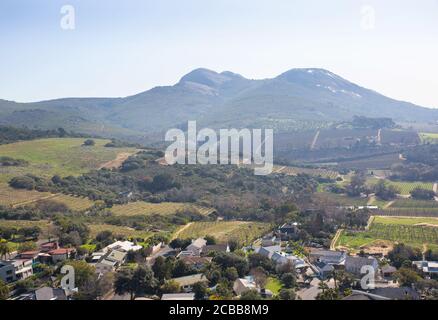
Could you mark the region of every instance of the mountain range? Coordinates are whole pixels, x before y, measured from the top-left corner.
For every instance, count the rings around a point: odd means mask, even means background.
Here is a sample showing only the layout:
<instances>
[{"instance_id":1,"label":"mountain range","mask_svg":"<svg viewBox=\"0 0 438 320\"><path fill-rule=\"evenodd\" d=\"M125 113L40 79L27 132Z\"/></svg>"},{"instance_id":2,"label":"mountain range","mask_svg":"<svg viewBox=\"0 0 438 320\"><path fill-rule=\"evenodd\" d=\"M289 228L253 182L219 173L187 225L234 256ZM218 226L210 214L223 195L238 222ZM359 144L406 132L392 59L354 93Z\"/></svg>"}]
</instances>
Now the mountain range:
<instances>
[{"instance_id":1,"label":"mountain range","mask_svg":"<svg viewBox=\"0 0 438 320\"><path fill-rule=\"evenodd\" d=\"M327 70L314 68L290 70L272 79L252 80L235 73L227 71L221 73L201 68L186 74L176 85L159 87L126 98L70 98L30 103L18 103L10 101L0 100L0 125L25 126L31 128L51 129L61 127L79 132L109 136L130 138L160 135L166 130L176 127L184 128L189 120L197 120L199 126L216 128L267 127L284 131L311 128L329 123L351 120L355 116L378 117L389 117L398 122L415 122L424 123L438 120L438 110L426 108L410 103L395 100L355 84Z\"/></svg>"}]
</instances>

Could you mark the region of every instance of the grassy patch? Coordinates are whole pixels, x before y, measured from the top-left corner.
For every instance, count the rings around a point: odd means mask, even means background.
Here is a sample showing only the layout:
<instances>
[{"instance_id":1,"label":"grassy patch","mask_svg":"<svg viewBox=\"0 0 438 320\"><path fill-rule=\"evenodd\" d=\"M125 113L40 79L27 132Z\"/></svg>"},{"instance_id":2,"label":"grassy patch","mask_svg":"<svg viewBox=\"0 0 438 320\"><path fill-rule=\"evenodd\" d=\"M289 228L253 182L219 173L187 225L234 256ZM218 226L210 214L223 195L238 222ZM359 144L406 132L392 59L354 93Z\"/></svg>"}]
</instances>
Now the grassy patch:
<instances>
[{"instance_id":1,"label":"grassy patch","mask_svg":"<svg viewBox=\"0 0 438 320\"><path fill-rule=\"evenodd\" d=\"M278 295L281 289L282 289L282 285L281 283L277 278L269 277L266 284L266 289L270 290L274 295Z\"/></svg>"},{"instance_id":2,"label":"grassy patch","mask_svg":"<svg viewBox=\"0 0 438 320\"><path fill-rule=\"evenodd\" d=\"M3 145L0 145L0 156L5 156L17 159L21 159L29 162L29 166L19 167L0 167L0 182L7 182L13 177L30 173L38 176L50 178L54 175L67 176L85 173L93 169L97 169L106 162L116 159L117 155L121 153L134 152L134 148L107 148L103 146L110 140L94 139L96 145L87 147L82 145L85 139L81 138L52 138L29 141L26 141Z\"/></svg>"}]
</instances>

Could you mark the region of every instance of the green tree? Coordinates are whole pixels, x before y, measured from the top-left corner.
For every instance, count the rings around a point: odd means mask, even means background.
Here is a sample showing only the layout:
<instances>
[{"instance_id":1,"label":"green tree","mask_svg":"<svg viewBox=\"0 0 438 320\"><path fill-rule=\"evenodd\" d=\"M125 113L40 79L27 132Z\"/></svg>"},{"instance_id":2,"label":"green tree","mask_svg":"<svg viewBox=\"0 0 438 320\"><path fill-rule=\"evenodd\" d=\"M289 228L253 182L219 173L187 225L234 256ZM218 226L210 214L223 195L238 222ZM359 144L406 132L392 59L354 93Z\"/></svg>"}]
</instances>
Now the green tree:
<instances>
[{"instance_id":1,"label":"green tree","mask_svg":"<svg viewBox=\"0 0 438 320\"><path fill-rule=\"evenodd\" d=\"M259 294L257 290L249 290L241 294L240 300L262 300L262 298L260 294Z\"/></svg>"},{"instance_id":2,"label":"green tree","mask_svg":"<svg viewBox=\"0 0 438 320\"><path fill-rule=\"evenodd\" d=\"M135 270L128 268L123 269L117 273L115 282L114 287L117 294L121 294L129 293L132 301L139 295L144 294L153 294L157 287L158 283L153 274L153 271L148 267L142 266L138 266Z\"/></svg>"},{"instance_id":3,"label":"green tree","mask_svg":"<svg viewBox=\"0 0 438 320\"><path fill-rule=\"evenodd\" d=\"M296 296L295 292L291 289L281 289L279 293L279 296L280 300L295 300Z\"/></svg>"},{"instance_id":4,"label":"green tree","mask_svg":"<svg viewBox=\"0 0 438 320\"><path fill-rule=\"evenodd\" d=\"M9 293L10 291L8 285L0 279L0 300L7 300L9 297Z\"/></svg>"},{"instance_id":5,"label":"green tree","mask_svg":"<svg viewBox=\"0 0 438 320\"><path fill-rule=\"evenodd\" d=\"M208 290L207 286L205 282L198 282L193 285L193 291L195 295L195 300L203 300L207 296Z\"/></svg>"},{"instance_id":6,"label":"green tree","mask_svg":"<svg viewBox=\"0 0 438 320\"><path fill-rule=\"evenodd\" d=\"M6 259L7 255L10 254L11 250L9 244L6 242L0 242L0 258L2 259Z\"/></svg>"},{"instance_id":7,"label":"green tree","mask_svg":"<svg viewBox=\"0 0 438 320\"><path fill-rule=\"evenodd\" d=\"M283 283L284 287L290 289L290 288L294 288L296 285L296 275L293 273L286 273L281 276L281 282Z\"/></svg>"},{"instance_id":8,"label":"green tree","mask_svg":"<svg viewBox=\"0 0 438 320\"><path fill-rule=\"evenodd\" d=\"M164 293L178 293L181 291L181 287L179 283L173 280L168 280L162 285L161 290Z\"/></svg>"}]
</instances>

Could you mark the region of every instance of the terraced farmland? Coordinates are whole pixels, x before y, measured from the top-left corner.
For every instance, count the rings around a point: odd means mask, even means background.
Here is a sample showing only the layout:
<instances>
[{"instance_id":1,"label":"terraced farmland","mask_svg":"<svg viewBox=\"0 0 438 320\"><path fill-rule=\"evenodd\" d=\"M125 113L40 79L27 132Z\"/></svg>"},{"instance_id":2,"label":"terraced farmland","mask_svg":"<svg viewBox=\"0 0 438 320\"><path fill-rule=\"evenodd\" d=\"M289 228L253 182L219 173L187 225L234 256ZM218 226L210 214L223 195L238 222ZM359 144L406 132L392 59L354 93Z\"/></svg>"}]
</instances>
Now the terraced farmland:
<instances>
[{"instance_id":1,"label":"terraced farmland","mask_svg":"<svg viewBox=\"0 0 438 320\"><path fill-rule=\"evenodd\" d=\"M134 202L123 205L116 205L110 210L114 215L121 216L148 215L156 214L165 216L175 214L177 211L185 209L194 209L198 210L202 214L207 215L213 212L213 209L193 205L185 203L175 203L171 202L155 203L150 203L144 202L138 201L140 202Z\"/></svg>"},{"instance_id":2,"label":"terraced farmland","mask_svg":"<svg viewBox=\"0 0 438 320\"><path fill-rule=\"evenodd\" d=\"M191 224L187 227L183 227L182 231L178 235L179 238L188 239L192 239L209 235L215 237L219 242L224 243L231 240L235 240L247 244L266 233L272 228L268 223L253 222L231 221L217 221L215 222L196 222Z\"/></svg>"},{"instance_id":3,"label":"terraced farmland","mask_svg":"<svg viewBox=\"0 0 438 320\"><path fill-rule=\"evenodd\" d=\"M103 146L110 140L94 139L96 145L92 146L83 146L84 138L52 138L29 141L24 141L10 144L0 145L0 156L5 156L24 160L30 163L26 166L18 166L0 167L0 182L7 182L13 177L30 173L38 176L50 178L54 175L66 176L73 175L78 175L100 167L101 165L117 158L120 153L135 153L135 148L107 148Z\"/></svg>"}]
</instances>

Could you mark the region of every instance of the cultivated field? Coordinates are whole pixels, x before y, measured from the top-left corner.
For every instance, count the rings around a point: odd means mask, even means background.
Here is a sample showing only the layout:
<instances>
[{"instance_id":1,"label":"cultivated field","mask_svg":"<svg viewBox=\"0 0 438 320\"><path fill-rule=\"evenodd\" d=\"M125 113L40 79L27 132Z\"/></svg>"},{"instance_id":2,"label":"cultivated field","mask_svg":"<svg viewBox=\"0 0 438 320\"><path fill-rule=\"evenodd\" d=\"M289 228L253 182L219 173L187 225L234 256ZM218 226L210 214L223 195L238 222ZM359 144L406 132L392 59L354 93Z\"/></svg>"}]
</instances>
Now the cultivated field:
<instances>
[{"instance_id":1,"label":"cultivated field","mask_svg":"<svg viewBox=\"0 0 438 320\"><path fill-rule=\"evenodd\" d=\"M28 161L30 165L19 167L0 167L0 182L7 182L13 177L30 173L38 176L50 178L54 175L66 176L73 175L78 175L97 168L110 161L116 159L119 154L124 153L135 153L135 148L107 148L103 146L110 141L108 140L94 139L96 146L83 146L84 138L53 138L51 139L43 139L30 141L26 141L3 145L0 145L0 156L4 156Z\"/></svg>"},{"instance_id":2,"label":"cultivated field","mask_svg":"<svg viewBox=\"0 0 438 320\"><path fill-rule=\"evenodd\" d=\"M429 143L434 144L438 142L438 133L419 133L420 138L422 143Z\"/></svg>"},{"instance_id":3,"label":"cultivated field","mask_svg":"<svg viewBox=\"0 0 438 320\"><path fill-rule=\"evenodd\" d=\"M114 215L121 216L148 215L152 215L156 214L165 216L174 214L178 211L185 209L194 209L198 210L202 214L207 215L211 213L213 209L192 205L185 203L173 203L169 202L157 203L149 203L140 201L138 202L134 202L123 205L116 205L110 210Z\"/></svg>"},{"instance_id":4,"label":"cultivated field","mask_svg":"<svg viewBox=\"0 0 438 320\"><path fill-rule=\"evenodd\" d=\"M215 237L220 242L224 243L231 240L236 240L242 243L247 244L261 236L270 230L270 225L266 223L234 221L218 221L214 222L195 222L184 228L178 235L179 238L188 239L193 239L209 235Z\"/></svg>"},{"instance_id":5,"label":"cultivated field","mask_svg":"<svg viewBox=\"0 0 438 320\"><path fill-rule=\"evenodd\" d=\"M41 230L40 238L44 238L46 239L50 236L54 237L53 236L51 232L52 228L51 226L52 226L51 222L44 220L33 221L25 220L0 220L0 227L13 228L18 228L16 229L31 227L39 227Z\"/></svg>"},{"instance_id":6,"label":"cultivated field","mask_svg":"<svg viewBox=\"0 0 438 320\"><path fill-rule=\"evenodd\" d=\"M114 235L118 235L126 237L131 237L142 238L146 239L152 235L152 233L147 231L137 230L128 227L111 225L107 224L89 224L87 225L90 230L90 237L92 238L96 237L97 234L103 231L111 231Z\"/></svg>"},{"instance_id":7,"label":"cultivated field","mask_svg":"<svg viewBox=\"0 0 438 320\"><path fill-rule=\"evenodd\" d=\"M4 183L0 183L0 205L7 206L11 206L18 205L22 203L26 203L33 202L40 199L48 198L54 196L50 193L24 190L17 190L10 187Z\"/></svg>"},{"instance_id":8,"label":"cultivated field","mask_svg":"<svg viewBox=\"0 0 438 320\"><path fill-rule=\"evenodd\" d=\"M438 219L432 218L424 218L417 217L413 218L407 217L380 217L375 217L368 230L364 231L344 231L341 235L336 245L357 250L366 245L370 245L375 242L380 240L384 240L396 243L403 243L424 249L424 245L434 246L438 245Z\"/></svg>"},{"instance_id":9,"label":"cultivated field","mask_svg":"<svg viewBox=\"0 0 438 320\"><path fill-rule=\"evenodd\" d=\"M397 188L402 195L409 195L411 191L418 187L423 189L432 190L433 190L433 183L421 182L417 182L397 181L385 180L386 185L391 185ZM373 177L367 179L367 185L371 187L375 185L379 180L379 179Z\"/></svg>"},{"instance_id":10,"label":"cultivated field","mask_svg":"<svg viewBox=\"0 0 438 320\"><path fill-rule=\"evenodd\" d=\"M3 183L0 183L0 205L5 206L14 206L12 207L29 206L35 204L41 201L47 200L59 202L65 205L72 210L77 211L82 211L88 209L94 205L94 202L87 198L70 196L62 194L52 194L47 192L43 192L23 190L18 190L14 189Z\"/></svg>"},{"instance_id":11,"label":"cultivated field","mask_svg":"<svg viewBox=\"0 0 438 320\"><path fill-rule=\"evenodd\" d=\"M304 168L285 166L275 166L273 170L274 172L278 173L282 173L287 175L291 175L295 176L299 174L306 174L312 176L318 177L319 176L325 178L336 179L339 175L339 173L335 171L321 168Z\"/></svg>"}]
</instances>

